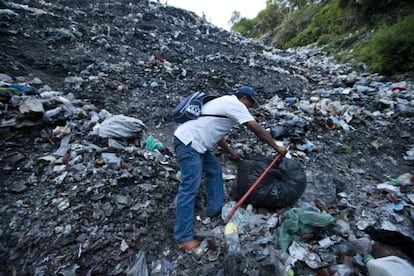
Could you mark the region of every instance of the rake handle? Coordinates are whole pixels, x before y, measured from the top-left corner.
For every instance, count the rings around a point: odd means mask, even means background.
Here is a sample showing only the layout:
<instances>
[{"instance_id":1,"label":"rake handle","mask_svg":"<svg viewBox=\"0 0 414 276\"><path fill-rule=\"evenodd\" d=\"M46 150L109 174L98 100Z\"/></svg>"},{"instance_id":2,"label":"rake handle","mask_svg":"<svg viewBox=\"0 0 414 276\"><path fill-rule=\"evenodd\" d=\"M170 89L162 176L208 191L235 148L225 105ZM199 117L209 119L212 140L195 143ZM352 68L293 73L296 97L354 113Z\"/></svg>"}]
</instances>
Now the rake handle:
<instances>
[{"instance_id":1,"label":"rake handle","mask_svg":"<svg viewBox=\"0 0 414 276\"><path fill-rule=\"evenodd\" d=\"M237 209L242 205L247 198L253 191L256 187L262 180L266 175L268 172L280 158L281 158L282 154L278 154L270 164L262 173L257 179L254 183L243 196L236 204L229 213L227 217L224 222L224 224L227 224L234 214Z\"/></svg>"}]
</instances>

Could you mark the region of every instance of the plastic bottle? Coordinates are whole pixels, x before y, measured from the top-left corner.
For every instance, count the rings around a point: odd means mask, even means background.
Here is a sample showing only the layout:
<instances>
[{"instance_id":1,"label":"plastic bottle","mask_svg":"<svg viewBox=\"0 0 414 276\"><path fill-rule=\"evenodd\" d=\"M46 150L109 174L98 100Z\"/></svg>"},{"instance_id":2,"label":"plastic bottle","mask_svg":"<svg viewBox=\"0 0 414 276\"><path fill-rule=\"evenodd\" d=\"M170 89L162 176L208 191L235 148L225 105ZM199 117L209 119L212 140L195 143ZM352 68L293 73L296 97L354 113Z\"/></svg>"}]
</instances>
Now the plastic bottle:
<instances>
[{"instance_id":1,"label":"plastic bottle","mask_svg":"<svg viewBox=\"0 0 414 276\"><path fill-rule=\"evenodd\" d=\"M287 276L295 276L295 273L293 269L288 266L287 269L287 273L286 271Z\"/></svg>"},{"instance_id":2,"label":"plastic bottle","mask_svg":"<svg viewBox=\"0 0 414 276\"><path fill-rule=\"evenodd\" d=\"M240 252L240 244L238 232L237 228L237 224L233 222L229 222L225 227L224 232L228 253L231 253Z\"/></svg>"},{"instance_id":3,"label":"plastic bottle","mask_svg":"<svg viewBox=\"0 0 414 276\"><path fill-rule=\"evenodd\" d=\"M349 276L356 275L355 270L347 265L345 264L334 264L336 265L331 265L329 268L329 272L332 273L337 276Z\"/></svg>"},{"instance_id":4,"label":"plastic bottle","mask_svg":"<svg viewBox=\"0 0 414 276\"><path fill-rule=\"evenodd\" d=\"M388 256L376 259L375 259L370 255L366 255L364 258L364 262L368 270L369 275L372 276L414 276L414 266L407 261L403 259L396 256Z\"/></svg>"},{"instance_id":5,"label":"plastic bottle","mask_svg":"<svg viewBox=\"0 0 414 276\"><path fill-rule=\"evenodd\" d=\"M288 104L292 104L296 102L297 98L293 97L289 97L285 98L285 103Z\"/></svg>"}]
</instances>

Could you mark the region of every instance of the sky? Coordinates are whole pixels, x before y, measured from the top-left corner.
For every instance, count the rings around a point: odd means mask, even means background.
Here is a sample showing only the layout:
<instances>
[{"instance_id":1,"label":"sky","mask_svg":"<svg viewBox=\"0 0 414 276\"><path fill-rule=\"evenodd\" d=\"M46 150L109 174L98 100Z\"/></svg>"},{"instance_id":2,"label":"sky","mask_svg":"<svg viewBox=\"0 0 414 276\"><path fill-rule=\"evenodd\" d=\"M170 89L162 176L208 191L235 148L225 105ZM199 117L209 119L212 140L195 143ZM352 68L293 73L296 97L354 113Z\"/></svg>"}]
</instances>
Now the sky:
<instances>
[{"instance_id":1,"label":"sky","mask_svg":"<svg viewBox=\"0 0 414 276\"><path fill-rule=\"evenodd\" d=\"M231 17L232 13L236 10L240 12L241 17L249 18L250 19L256 17L259 11L263 10L266 5L266 0L163 0L162 3L195 12L197 15L202 16L203 11L205 13L207 21L224 29L229 30L231 25L227 24Z\"/></svg>"}]
</instances>

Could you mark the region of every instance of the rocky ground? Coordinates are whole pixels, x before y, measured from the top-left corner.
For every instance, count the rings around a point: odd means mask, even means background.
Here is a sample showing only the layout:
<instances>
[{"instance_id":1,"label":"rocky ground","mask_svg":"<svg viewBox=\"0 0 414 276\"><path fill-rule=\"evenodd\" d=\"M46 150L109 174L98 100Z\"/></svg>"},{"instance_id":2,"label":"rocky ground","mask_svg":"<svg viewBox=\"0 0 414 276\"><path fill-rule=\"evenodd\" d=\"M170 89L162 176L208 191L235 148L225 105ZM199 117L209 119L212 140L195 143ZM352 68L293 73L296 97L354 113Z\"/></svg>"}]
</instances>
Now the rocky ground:
<instances>
[{"instance_id":1,"label":"rocky ground","mask_svg":"<svg viewBox=\"0 0 414 276\"><path fill-rule=\"evenodd\" d=\"M116 274L145 275L145 268L153 275L236 275L270 275L289 266L298 274L332 275L337 269L352 269L354 273L367 274L360 257L369 250L377 256L394 254L413 261L414 235L413 231L414 89L411 80L388 78L339 63L316 48L310 47L281 51L212 26L192 13L150 1L36 1L0 1L1 60L0 65L0 177L1 181L0 228L2 274L71 275ZM257 208L247 209L240 229L243 257L236 266L227 260L221 220L206 218L201 207L197 207L196 230L203 241L204 255L195 256L177 251L172 237L178 165L172 152L170 141L175 125L169 117L169 111L184 96L193 91L209 91L218 94L232 93L241 85L250 85L256 89L262 105L253 112L258 121L271 131L275 139L290 145L289 157L300 163L307 176L307 189L296 205L273 212ZM320 228L311 235L303 235L285 252L279 248L277 230L283 225L284 213L293 207L319 214L329 214L336 219L338 227L333 233ZM230 144L249 155L272 156L276 154L241 126L229 133ZM236 164L220 151L215 150L223 163L228 191L237 173ZM128 121L134 127L130 132L119 134L120 122ZM225 207L234 200L228 194ZM253 217L256 222L246 223L248 216ZM163 145L151 143L151 137Z\"/></svg>"}]
</instances>

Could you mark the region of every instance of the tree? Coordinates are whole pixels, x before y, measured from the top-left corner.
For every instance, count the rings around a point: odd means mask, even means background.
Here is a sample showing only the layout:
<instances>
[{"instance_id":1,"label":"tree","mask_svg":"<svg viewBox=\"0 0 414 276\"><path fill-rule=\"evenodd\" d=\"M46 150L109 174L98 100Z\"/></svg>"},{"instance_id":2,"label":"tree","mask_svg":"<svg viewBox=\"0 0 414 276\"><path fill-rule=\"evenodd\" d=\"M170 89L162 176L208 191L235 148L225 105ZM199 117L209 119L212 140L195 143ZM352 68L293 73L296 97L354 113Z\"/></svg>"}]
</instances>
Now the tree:
<instances>
[{"instance_id":1,"label":"tree","mask_svg":"<svg viewBox=\"0 0 414 276\"><path fill-rule=\"evenodd\" d=\"M282 22L283 18L283 11L279 8L279 4L278 1L272 1L268 0L266 8L264 10L260 11L256 18L259 23L260 21L260 28L259 33L262 34L272 30Z\"/></svg>"}]
</instances>

